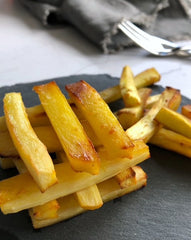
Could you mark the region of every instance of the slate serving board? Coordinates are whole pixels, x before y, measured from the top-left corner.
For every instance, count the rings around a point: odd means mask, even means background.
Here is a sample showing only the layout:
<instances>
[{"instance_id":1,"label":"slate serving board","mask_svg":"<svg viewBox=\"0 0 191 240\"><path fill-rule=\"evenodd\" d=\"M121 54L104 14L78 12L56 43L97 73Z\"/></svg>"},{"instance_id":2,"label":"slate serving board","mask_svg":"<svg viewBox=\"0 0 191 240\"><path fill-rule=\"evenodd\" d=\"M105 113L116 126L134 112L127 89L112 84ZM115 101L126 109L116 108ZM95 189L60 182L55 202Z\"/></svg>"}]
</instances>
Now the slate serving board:
<instances>
[{"instance_id":1,"label":"slate serving board","mask_svg":"<svg viewBox=\"0 0 191 240\"><path fill-rule=\"evenodd\" d=\"M46 228L34 231L27 211L23 211L19 213L15 214L4 215L0 212L0 240L35 240L39 239L54 240L77 240L103 240L113 240L115 239L122 240L126 239L131 240L138 239L143 240L157 240L161 239L170 240L187 240L191 238L191 160L178 154L152 146L150 148L151 154L151 158L143 163L141 165L148 175L148 182L147 187L105 204L101 209L87 212L81 215ZM65 84L77 81L83 79L87 81L99 91L111 86L118 84L119 79L106 75L81 75L79 76L71 76L54 79L65 93L66 93L64 88ZM24 102L27 107L39 104L38 96L32 91L32 86L51 81L47 80L34 83L24 84L19 84L12 86L0 88L0 114L3 115L3 98L5 93L13 91L21 92L23 97ZM8 170L4 171L0 170L0 180L16 174L16 170ZM113 111L123 106L122 101L118 101L110 106ZM159 85L152 88L154 93L158 93L163 90ZM183 104L191 103L189 99L183 97Z\"/></svg>"}]
</instances>

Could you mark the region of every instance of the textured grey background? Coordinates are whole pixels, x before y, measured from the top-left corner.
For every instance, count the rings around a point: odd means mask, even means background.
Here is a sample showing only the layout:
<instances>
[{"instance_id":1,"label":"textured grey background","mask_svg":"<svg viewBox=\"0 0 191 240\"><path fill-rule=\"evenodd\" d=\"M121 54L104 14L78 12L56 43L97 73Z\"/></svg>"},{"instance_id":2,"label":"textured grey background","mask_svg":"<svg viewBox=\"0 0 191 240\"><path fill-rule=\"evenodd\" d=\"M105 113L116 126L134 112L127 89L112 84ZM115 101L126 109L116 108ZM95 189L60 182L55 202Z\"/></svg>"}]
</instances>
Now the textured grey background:
<instances>
[{"instance_id":1,"label":"textured grey background","mask_svg":"<svg viewBox=\"0 0 191 240\"><path fill-rule=\"evenodd\" d=\"M86 239L91 240L101 240L114 239L122 240L126 239L131 240L181 240L187 240L191 239L191 231L190 227L191 221L191 163L190 159L174 153L155 147L151 147L151 158L143 163L141 165L148 175L148 182L147 187L118 199L105 204L101 209L94 211L90 211L66 221L57 224L40 230L34 230L26 210L17 214L4 215L0 212L0 239L5 240L35 240L39 239L54 240L77 240L82 240ZM92 84L97 90L101 90L107 87L118 84L118 79L105 75L82 75L80 76L74 76L59 78L56 81L65 93L64 85L73 82L83 79ZM33 86L43 82L38 83L20 84L9 87L4 87L0 89L0 97L1 115L3 114L2 109L3 109L2 100L6 92L15 91L21 92L26 106L31 106L39 103L38 97L32 90ZM0 170L0 179L9 177L13 174L17 174L15 170L11 170L4 171ZM116 109L123 106L122 101L116 103L111 105L112 109ZM155 93L163 91L161 87L157 86L152 89ZM183 104L190 103L190 100L183 98Z\"/></svg>"}]
</instances>

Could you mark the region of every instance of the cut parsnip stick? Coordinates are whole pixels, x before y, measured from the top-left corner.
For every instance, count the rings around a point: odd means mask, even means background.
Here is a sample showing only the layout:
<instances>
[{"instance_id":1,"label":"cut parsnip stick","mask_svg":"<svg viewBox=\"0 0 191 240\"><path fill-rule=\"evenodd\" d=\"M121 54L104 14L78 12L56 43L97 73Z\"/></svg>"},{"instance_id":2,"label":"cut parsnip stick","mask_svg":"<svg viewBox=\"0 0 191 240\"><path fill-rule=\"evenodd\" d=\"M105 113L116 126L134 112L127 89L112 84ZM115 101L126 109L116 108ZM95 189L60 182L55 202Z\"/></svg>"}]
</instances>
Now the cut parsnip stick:
<instances>
[{"instance_id":1,"label":"cut parsnip stick","mask_svg":"<svg viewBox=\"0 0 191 240\"><path fill-rule=\"evenodd\" d=\"M186 105L181 108L181 113L186 117L190 119L191 119L191 105Z\"/></svg>"},{"instance_id":2,"label":"cut parsnip stick","mask_svg":"<svg viewBox=\"0 0 191 240\"><path fill-rule=\"evenodd\" d=\"M135 107L127 108L120 109L116 114L118 120L122 126L125 130L130 127L138 121L142 117L143 117L145 105L146 101L152 90L148 88L142 88L138 90L139 95L141 100L141 104Z\"/></svg>"},{"instance_id":3,"label":"cut parsnip stick","mask_svg":"<svg viewBox=\"0 0 191 240\"><path fill-rule=\"evenodd\" d=\"M30 215L34 216L33 217L33 219L40 220L42 221L43 220L53 219L58 217L58 209L60 208L59 204L57 200L53 200L44 204L33 208L28 211L30 211Z\"/></svg>"},{"instance_id":4,"label":"cut parsnip stick","mask_svg":"<svg viewBox=\"0 0 191 240\"><path fill-rule=\"evenodd\" d=\"M148 97L146 104L146 106L145 107L149 109L158 101L161 95L162 94L155 94L155 95Z\"/></svg>"},{"instance_id":5,"label":"cut parsnip stick","mask_svg":"<svg viewBox=\"0 0 191 240\"><path fill-rule=\"evenodd\" d=\"M154 134L151 132L151 128L153 124L153 121L155 117L160 110L164 105L166 101L166 92L163 92L158 102L152 107L148 113L135 124L131 127L126 130L127 135L132 139L143 139L146 143L151 136L150 134Z\"/></svg>"},{"instance_id":6,"label":"cut parsnip stick","mask_svg":"<svg viewBox=\"0 0 191 240\"><path fill-rule=\"evenodd\" d=\"M166 106L170 107L174 106L176 101L179 102L179 98L177 98L173 97L177 94L177 91L178 90L167 87L166 89L161 95L158 102L156 102L146 115L135 124L133 126L126 130L127 135L132 139L141 139L145 141L146 142L157 132L160 127L161 126L155 122L154 119L162 107L166 107Z\"/></svg>"},{"instance_id":7,"label":"cut parsnip stick","mask_svg":"<svg viewBox=\"0 0 191 240\"><path fill-rule=\"evenodd\" d=\"M45 191L49 187L55 184L57 181L53 163L45 146L39 139L32 128L28 119L22 99L21 94L19 93L7 93L4 98L4 107L6 122L11 136L15 146L26 166L28 170L38 185L41 191Z\"/></svg>"},{"instance_id":8,"label":"cut parsnip stick","mask_svg":"<svg viewBox=\"0 0 191 240\"><path fill-rule=\"evenodd\" d=\"M95 184L91 186L75 193L77 197L79 203L82 208L89 210L94 210L100 208L103 204L103 202L98 188L96 184Z\"/></svg>"},{"instance_id":9,"label":"cut parsnip stick","mask_svg":"<svg viewBox=\"0 0 191 240\"><path fill-rule=\"evenodd\" d=\"M100 208L103 204L103 202L96 184L93 185L89 187L76 192L74 194L78 200L79 203L82 208L89 210L94 210ZM60 163L63 162L67 162L68 160L65 153L63 151L57 153L58 160Z\"/></svg>"},{"instance_id":10,"label":"cut parsnip stick","mask_svg":"<svg viewBox=\"0 0 191 240\"><path fill-rule=\"evenodd\" d=\"M156 69L154 68L150 68L142 72L135 76L135 82L136 88L141 88L149 86L159 81L160 81L161 76L160 75Z\"/></svg>"},{"instance_id":11,"label":"cut parsnip stick","mask_svg":"<svg viewBox=\"0 0 191 240\"><path fill-rule=\"evenodd\" d=\"M54 219L58 218L58 210L60 207L60 206L57 200L53 200L51 201L46 203L42 205L34 207L35 208L30 209L30 215L34 217L32 218L38 220L42 221L45 220Z\"/></svg>"},{"instance_id":12,"label":"cut parsnip stick","mask_svg":"<svg viewBox=\"0 0 191 240\"><path fill-rule=\"evenodd\" d=\"M171 151L173 151L188 157L191 158L191 139L188 138L180 134L173 132L173 131L162 128L149 140L149 143Z\"/></svg>"},{"instance_id":13,"label":"cut parsnip stick","mask_svg":"<svg viewBox=\"0 0 191 240\"><path fill-rule=\"evenodd\" d=\"M149 86L159 81L160 81L160 75L156 69L155 68L151 68L142 72L134 77L135 85L137 89ZM116 86L108 88L100 92L101 97L102 97L105 102L110 103L115 101L121 98L121 93L119 85L116 85Z\"/></svg>"},{"instance_id":14,"label":"cut parsnip stick","mask_svg":"<svg viewBox=\"0 0 191 240\"><path fill-rule=\"evenodd\" d=\"M78 172L73 171L71 167L67 162L55 165L55 168L58 179L58 183L51 187L46 190L46 192L42 193L37 186L31 176L27 173L15 176L4 180L0 182L0 203L1 209L4 214L12 213L31 208L59 198L91 186L98 183L108 179L116 175L125 169L136 165L150 157L149 148L143 141L139 140L134 142L133 154L132 159L123 158L113 159L105 154L107 153L102 151L102 156L99 154L101 158L101 164L100 173L97 175L92 175L88 173L84 172Z\"/></svg>"},{"instance_id":15,"label":"cut parsnip stick","mask_svg":"<svg viewBox=\"0 0 191 240\"><path fill-rule=\"evenodd\" d=\"M163 107L156 116L155 119L169 129L173 131L181 134L189 138L191 138L191 120L177 112L165 107Z\"/></svg>"},{"instance_id":16,"label":"cut parsnip stick","mask_svg":"<svg viewBox=\"0 0 191 240\"><path fill-rule=\"evenodd\" d=\"M70 97L81 111L88 121L101 142L106 148L110 154L116 157L131 157L132 152L133 148L133 145L118 121L107 105L103 100L97 91L84 81L82 81L72 84L66 85L66 89L69 93Z\"/></svg>"},{"instance_id":17,"label":"cut parsnip stick","mask_svg":"<svg viewBox=\"0 0 191 240\"><path fill-rule=\"evenodd\" d=\"M132 169L134 168L129 168L125 170L124 170L115 176L115 177L121 188L124 188L129 186L133 184L134 182L135 184L136 178L135 179L136 174L135 170Z\"/></svg>"},{"instance_id":18,"label":"cut parsnip stick","mask_svg":"<svg viewBox=\"0 0 191 240\"><path fill-rule=\"evenodd\" d=\"M133 182L127 187L122 189L114 178L105 181L98 184L98 188L101 194L101 195L103 202L107 202L111 200L122 196L133 191L137 190L146 185L147 179L147 177L144 171L139 167L132 167L135 172L135 182ZM58 211L58 217L54 219L42 220L38 220L34 218L32 214L31 213L31 218L33 223L33 227L36 228L40 228L48 226L73 217L86 211L86 210L80 207L77 200L76 199L73 195L68 195L68 196L58 199L59 205L60 203L60 208Z\"/></svg>"},{"instance_id":19,"label":"cut parsnip stick","mask_svg":"<svg viewBox=\"0 0 191 240\"><path fill-rule=\"evenodd\" d=\"M173 93L173 97L171 99L168 104L168 108L172 109L176 111L179 107L181 103L182 98L181 95L180 90L169 87L167 87L169 90L170 91ZM150 96L147 101L146 104L146 108L151 108L154 104L155 103L159 100L161 94L157 94L157 95Z\"/></svg>"},{"instance_id":20,"label":"cut parsnip stick","mask_svg":"<svg viewBox=\"0 0 191 240\"><path fill-rule=\"evenodd\" d=\"M77 171L84 171L88 172L92 174L99 174L100 161L91 141L87 136L82 126L74 113L71 108L66 99L55 82L51 82L40 86L35 86L34 89L39 96L41 103L43 106L62 145L73 169Z\"/></svg>"},{"instance_id":21,"label":"cut parsnip stick","mask_svg":"<svg viewBox=\"0 0 191 240\"><path fill-rule=\"evenodd\" d=\"M133 107L135 106L140 105L141 101L140 97L138 93L137 89L135 85L134 77L131 69L129 66L125 66L123 69L122 74L120 80L120 85L119 83L121 93L124 103L126 107Z\"/></svg>"},{"instance_id":22,"label":"cut parsnip stick","mask_svg":"<svg viewBox=\"0 0 191 240\"><path fill-rule=\"evenodd\" d=\"M48 152L52 153L51 152L61 151L63 149L57 136L52 126L43 126L39 127L35 127L34 130L36 134L40 140L46 147L48 151ZM14 157L18 156L18 152L14 145L10 135L8 131L4 131L6 132L0 132L0 156L7 157Z\"/></svg>"},{"instance_id":23,"label":"cut parsnip stick","mask_svg":"<svg viewBox=\"0 0 191 240\"><path fill-rule=\"evenodd\" d=\"M57 212L59 208L59 205L57 201L55 200L53 200L44 204L31 209L32 214L35 219L42 220L51 218L55 218L58 217L58 213ZM13 161L16 167L20 174L26 173L28 171L22 159L14 159Z\"/></svg>"},{"instance_id":24,"label":"cut parsnip stick","mask_svg":"<svg viewBox=\"0 0 191 240\"><path fill-rule=\"evenodd\" d=\"M14 159L14 157L0 157L0 167L3 169L7 169L16 167L15 166L13 161Z\"/></svg>"}]
</instances>

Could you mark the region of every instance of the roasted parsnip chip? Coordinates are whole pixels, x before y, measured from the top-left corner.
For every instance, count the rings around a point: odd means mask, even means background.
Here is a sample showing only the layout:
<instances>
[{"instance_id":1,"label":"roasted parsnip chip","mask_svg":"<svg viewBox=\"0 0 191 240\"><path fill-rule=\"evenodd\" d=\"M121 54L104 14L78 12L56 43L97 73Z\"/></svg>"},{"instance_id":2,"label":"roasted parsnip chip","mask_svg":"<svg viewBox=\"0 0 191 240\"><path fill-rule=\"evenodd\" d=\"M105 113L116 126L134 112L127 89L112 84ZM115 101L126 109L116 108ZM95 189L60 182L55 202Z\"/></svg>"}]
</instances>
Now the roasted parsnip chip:
<instances>
[{"instance_id":1,"label":"roasted parsnip chip","mask_svg":"<svg viewBox=\"0 0 191 240\"><path fill-rule=\"evenodd\" d=\"M77 197L79 203L82 208L89 210L94 210L100 208L103 204L103 202L98 188L96 184L95 184L91 186L75 193Z\"/></svg>"},{"instance_id":2,"label":"roasted parsnip chip","mask_svg":"<svg viewBox=\"0 0 191 240\"><path fill-rule=\"evenodd\" d=\"M141 100L141 104L135 107L127 108L120 109L116 114L118 120L122 126L125 130L133 125L139 120L140 120L142 116L143 118L145 105L147 99L151 92L151 89L147 88L142 88L138 90L139 95Z\"/></svg>"},{"instance_id":3,"label":"roasted parsnip chip","mask_svg":"<svg viewBox=\"0 0 191 240\"><path fill-rule=\"evenodd\" d=\"M56 183L57 181L53 163L51 159L45 146L39 139L32 128L28 119L22 99L21 94L19 93L7 93L4 98L4 107L6 122L11 136L15 146L30 173L31 174L41 190L41 191L45 191L49 187Z\"/></svg>"},{"instance_id":4,"label":"roasted parsnip chip","mask_svg":"<svg viewBox=\"0 0 191 240\"><path fill-rule=\"evenodd\" d=\"M135 181L130 183L131 184L124 188L120 188L120 187L115 178L112 178L98 184L98 188L101 194L101 195L103 202L107 202L111 200L122 196L133 191L140 189L140 188L145 186L147 182L147 176L143 170L139 167L135 166L137 167L133 167L133 171L135 171ZM40 228L48 226L56 223L70 218L82 213L86 211L86 210L80 207L78 202L74 196L73 194L72 194L65 197L58 199L58 200L60 207L58 211L58 217L53 219L41 220L37 220L37 219L33 217L32 211L30 211L30 213L34 228Z\"/></svg>"},{"instance_id":5,"label":"roasted parsnip chip","mask_svg":"<svg viewBox=\"0 0 191 240\"><path fill-rule=\"evenodd\" d=\"M159 81L160 81L161 76L160 75L158 71L154 68L150 68L142 72L135 76L135 84L137 88L140 88L149 86Z\"/></svg>"},{"instance_id":6,"label":"roasted parsnip chip","mask_svg":"<svg viewBox=\"0 0 191 240\"><path fill-rule=\"evenodd\" d=\"M43 193L39 189L32 178L28 173L18 175L4 180L0 182L0 203L1 209L4 214L12 213L31 208L59 198L91 186L98 183L110 178L116 175L126 168L134 166L145 160L150 157L148 146L140 140L134 142L133 155L132 159L124 158L112 158L104 154L103 156L108 158L101 158L101 164L100 173L97 175L92 175L88 173L84 172L77 172L73 171L69 163L65 162L66 163L56 164L55 168L58 179L58 183L49 188Z\"/></svg>"},{"instance_id":7,"label":"roasted parsnip chip","mask_svg":"<svg viewBox=\"0 0 191 240\"><path fill-rule=\"evenodd\" d=\"M34 219L39 220L41 220L54 219L58 218L58 210L60 207L60 206L57 200L53 200L51 201L39 206L37 206L31 209L30 212Z\"/></svg>"},{"instance_id":8,"label":"roasted parsnip chip","mask_svg":"<svg viewBox=\"0 0 191 240\"><path fill-rule=\"evenodd\" d=\"M149 141L149 143L171 151L173 151L188 157L191 158L191 139L167 129L161 128Z\"/></svg>"},{"instance_id":9,"label":"roasted parsnip chip","mask_svg":"<svg viewBox=\"0 0 191 240\"><path fill-rule=\"evenodd\" d=\"M126 132L131 139L142 139L146 142L152 137L161 126L158 124L157 123L154 119L159 112L162 108L167 106L170 107L174 107L177 103L178 102L179 104L179 98L177 98L173 97L177 94L177 91L178 90L167 87L166 89L161 95L158 101L153 106L146 115L142 118L135 124L133 126L126 130Z\"/></svg>"},{"instance_id":10,"label":"roasted parsnip chip","mask_svg":"<svg viewBox=\"0 0 191 240\"><path fill-rule=\"evenodd\" d=\"M121 92L122 97L126 107L133 107L141 104L141 100L136 87L133 74L131 69L129 66L125 66L123 69L120 80L120 84L119 84Z\"/></svg>"},{"instance_id":11,"label":"roasted parsnip chip","mask_svg":"<svg viewBox=\"0 0 191 240\"><path fill-rule=\"evenodd\" d=\"M118 121L107 105L103 100L97 91L84 81L82 81L72 84L66 85L66 89L69 93L70 97L81 111L88 121L101 142L113 156L118 157L131 157L133 148L133 145Z\"/></svg>"},{"instance_id":12,"label":"roasted parsnip chip","mask_svg":"<svg viewBox=\"0 0 191 240\"><path fill-rule=\"evenodd\" d=\"M76 192L75 194L81 207L88 210L92 210L100 208L103 204L103 202L96 184L93 185L89 187ZM65 153L63 151L61 152L57 152L57 155L56 153L59 162L67 162L68 160Z\"/></svg>"},{"instance_id":13,"label":"roasted parsnip chip","mask_svg":"<svg viewBox=\"0 0 191 240\"><path fill-rule=\"evenodd\" d=\"M191 119L191 105L186 105L181 108L181 113L188 118Z\"/></svg>"},{"instance_id":14,"label":"roasted parsnip chip","mask_svg":"<svg viewBox=\"0 0 191 240\"><path fill-rule=\"evenodd\" d=\"M163 95L162 94L159 100L151 109L148 113L135 124L131 127L126 130L127 135L132 139L143 139L145 142L154 134L153 129L153 121L155 117L160 110L164 105L166 100L165 91ZM154 131L155 129L155 123L154 125Z\"/></svg>"},{"instance_id":15,"label":"roasted parsnip chip","mask_svg":"<svg viewBox=\"0 0 191 240\"><path fill-rule=\"evenodd\" d=\"M172 109L176 111L179 107L182 99L180 92L180 90L172 88L173 87L167 87L168 91L171 92L172 96L171 100L168 103L168 108ZM151 108L159 99L161 94L157 94L157 95L150 96L147 101L146 106L146 108Z\"/></svg>"},{"instance_id":16,"label":"roasted parsnip chip","mask_svg":"<svg viewBox=\"0 0 191 240\"><path fill-rule=\"evenodd\" d=\"M92 174L98 174L99 172L100 161L91 141L87 136L82 126L74 113L71 108L66 99L55 82L50 82L50 83L39 86L34 87L34 89L39 96L41 102L51 122L54 129L57 134L60 141L66 153L72 167L74 169L77 171L84 171L88 172Z\"/></svg>"},{"instance_id":17,"label":"roasted parsnip chip","mask_svg":"<svg viewBox=\"0 0 191 240\"><path fill-rule=\"evenodd\" d=\"M126 169L121 172L115 176L115 177L121 188L123 188L127 187L133 183L135 183L136 179L136 172L132 169L134 168L130 168Z\"/></svg>"},{"instance_id":18,"label":"roasted parsnip chip","mask_svg":"<svg viewBox=\"0 0 191 240\"><path fill-rule=\"evenodd\" d=\"M150 109L159 99L161 95L162 94L156 94L154 95L153 95L149 97L148 98L146 104L146 108L149 108Z\"/></svg>"},{"instance_id":19,"label":"roasted parsnip chip","mask_svg":"<svg viewBox=\"0 0 191 240\"><path fill-rule=\"evenodd\" d=\"M191 138L191 120L181 114L170 109L166 107L163 107L156 116L155 119L162 124L167 128L173 131L181 134L189 138Z\"/></svg>"},{"instance_id":20,"label":"roasted parsnip chip","mask_svg":"<svg viewBox=\"0 0 191 240\"><path fill-rule=\"evenodd\" d=\"M148 69L135 76L134 81L135 81L135 85L137 89L149 86L159 81L160 81L160 75L156 69L155 68L151 68L149 69ZM117 100L121 98L121 93L119 85L116 85L116 86L108 88L100 92L101 97L102 97L105 102L110 103Z\"/></svg>"}]
</instances>

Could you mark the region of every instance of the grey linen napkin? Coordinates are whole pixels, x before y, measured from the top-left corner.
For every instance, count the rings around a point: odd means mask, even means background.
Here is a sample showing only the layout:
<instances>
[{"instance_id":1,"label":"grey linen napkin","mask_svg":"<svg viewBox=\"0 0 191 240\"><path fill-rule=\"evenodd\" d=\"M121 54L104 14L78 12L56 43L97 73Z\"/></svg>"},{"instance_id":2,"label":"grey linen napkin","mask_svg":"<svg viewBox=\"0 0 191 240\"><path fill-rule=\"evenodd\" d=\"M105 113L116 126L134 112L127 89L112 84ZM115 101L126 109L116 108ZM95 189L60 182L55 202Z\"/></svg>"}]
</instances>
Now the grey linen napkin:
<instances>
[{"instance_id":1,"label":"grey linen napkin","mask_svg":"<svg viewBox=\"0 0 191 240\"><path fill-rule=\"evenodd\" d=\"M28 8L45 26L54 26L55 24L66 23L72 24L75 27L81 32L90 40L102 48L105 53L110 53L120 49L131 45L132 43L117 27L118 23L124 18L125 18L135 23L153 34L173 40L182 40L191 39L191 0L144 0L146 1L138 0L105 0L20 0L24 6Z\"/></svg>"}]
</instances>

